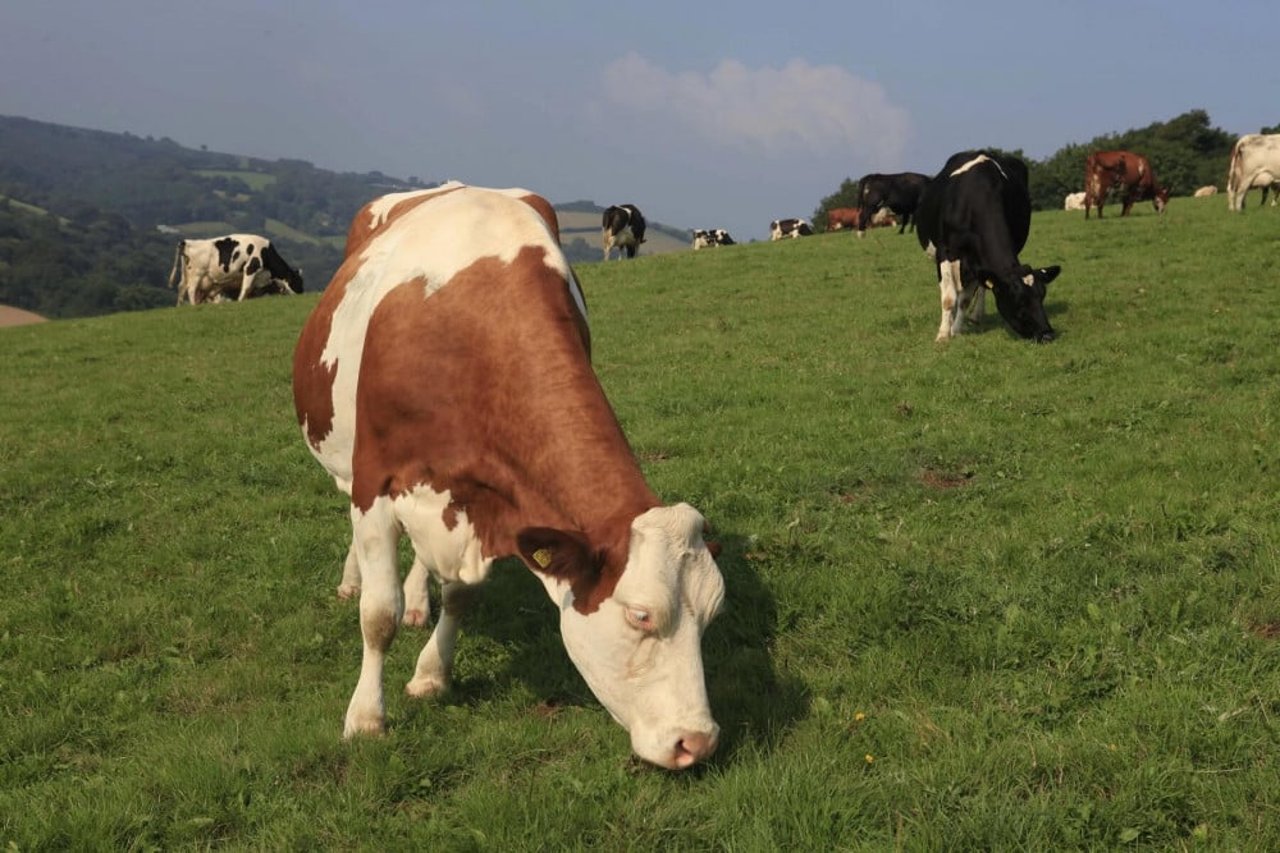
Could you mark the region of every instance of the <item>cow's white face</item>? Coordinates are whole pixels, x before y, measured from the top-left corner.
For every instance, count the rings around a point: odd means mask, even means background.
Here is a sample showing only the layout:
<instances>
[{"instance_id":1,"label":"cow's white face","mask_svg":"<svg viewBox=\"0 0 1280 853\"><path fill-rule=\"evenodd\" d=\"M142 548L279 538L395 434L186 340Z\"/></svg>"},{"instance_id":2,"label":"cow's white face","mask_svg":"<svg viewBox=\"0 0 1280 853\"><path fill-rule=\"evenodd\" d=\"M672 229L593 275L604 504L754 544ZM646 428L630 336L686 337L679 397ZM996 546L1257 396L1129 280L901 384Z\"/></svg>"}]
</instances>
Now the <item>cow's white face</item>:
<instances>
[{"instance_id":1,"label":"cow's white face","mask_svg":"<svg viewBox=\"0 0 1280 853\"><path fill-rule=\"evenodd\" d=\"M700 645L703 630L720 609L724 595L724 581L702 537L704 520L691 506L681 504L648 510L632 523L630 551L626 567L613 592L595 611L585 615L574 609L572 591L551 577L542 578L554 600L560 603L562 637L570 657L597 698L630 735L633 750L640 758L669 769L682 769L709 755L716 746L719 729L711 715L705 685Z\"/></svg>"}]
</instances>

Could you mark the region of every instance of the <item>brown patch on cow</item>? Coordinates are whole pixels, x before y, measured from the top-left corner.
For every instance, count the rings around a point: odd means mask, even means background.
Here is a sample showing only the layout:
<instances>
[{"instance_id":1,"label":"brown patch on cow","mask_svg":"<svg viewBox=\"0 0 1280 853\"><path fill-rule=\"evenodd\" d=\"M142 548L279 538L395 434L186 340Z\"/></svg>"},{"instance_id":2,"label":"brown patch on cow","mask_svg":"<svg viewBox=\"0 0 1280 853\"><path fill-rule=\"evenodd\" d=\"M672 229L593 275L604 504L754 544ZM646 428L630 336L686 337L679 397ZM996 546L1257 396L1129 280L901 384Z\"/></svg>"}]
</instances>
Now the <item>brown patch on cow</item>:
<instances>
[{"instance_id":1,"label":"brown patch on cow","mask_svg":"<svg viewBox=\"0 0 1280 853\"><path fill-rule=\"evenodd\" d=\"M544 221L558 245L560 244L560 231L558 221L558 217L554 208L547 200L539 195L531 193L518 198L536 211Z\"/></svg>"},{"instance_id":2,"label":"brown patch on cow","mask_svg":"<svg viewBox=\"0 0 1280 853\"><path fill-rule=\"evenodd\" d=\"M362 615L361 622L362 636L368 644L381 651L386 651L395 637L397 630L397 620L393 612L382 612L366 617Z\"/></svg>"},{"instance_id":3,"label":"brown patch on cow","mask_svg":"<svg viewBox=\"0 0 1280 853\"><path fill-rule=\"evenodd\" d=\"M628 556L631 520L660 503L646 483L590 364L577 310L562 275L544 263L547 247L529 244L507 265L495 256L479 259L428 296L421 278L393 287L370 316L356 397L352 501L366 512L380 494L395 497L422 484L451 493L455 513L465 510L487 557L517 554L515 533L530 526L580 532L601 557L600 570L575 585L575 609L592 613L613 591Z\"/></svg>"},{"instance_id":4,"label":"brown patch on cow","mask_svg":"<svg viewBox=\"0 0 1280 853\"><path fill-rule=\"evenodd\" d=\"M936 490L947 490L961 487L967 485L973 476L973 472L965 470L961 471L948 471L932 468L925 468L920 472L919 479L925 485Z\"/></svg>"},{"instance_id":5,"label":"brown patch on cow","mask_svg":"<svg viewBox=\"0 0 1280 853\"><path fill-rule=\"evenodd\" d=\"M357 261L347 261L340 267L306 322L295 347L293 366L293 387L296 416L300 425L305 425L307 440L316 449L332 429L334 414L333 385L337 370L337 362L327 368L322 362L322 356L331 334L333 315L345 295L346 288L360 267Z\"/></svg>"}]
</instances>

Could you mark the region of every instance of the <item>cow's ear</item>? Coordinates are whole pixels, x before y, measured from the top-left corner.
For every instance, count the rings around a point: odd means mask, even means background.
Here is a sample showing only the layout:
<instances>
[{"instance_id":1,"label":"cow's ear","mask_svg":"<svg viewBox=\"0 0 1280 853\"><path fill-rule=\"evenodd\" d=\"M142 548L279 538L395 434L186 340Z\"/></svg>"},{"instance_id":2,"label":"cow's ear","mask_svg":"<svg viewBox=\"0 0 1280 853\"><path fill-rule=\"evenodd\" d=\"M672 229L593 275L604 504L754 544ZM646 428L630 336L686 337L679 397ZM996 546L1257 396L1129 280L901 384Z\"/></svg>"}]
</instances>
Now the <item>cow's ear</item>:
<instances>
[{"instance_id":1,"label":"cow's ear","mask_svg":"<svg viewBox=\"0 0 1280 853\"><path fill-rule=\"evenodd\" d=\"M1057 278L1061 271L1061 267L1058 265L1036 269L1034 273L1036 280L1041 284L1045 286Z\"/></svg>"},{"instance_id":2,"label":"cow's ear","mask_svg":"<svg viewBox=\"0 0 1280 853\"><path fill-rule=\"evenodd\" d=\"M713 559L718 559L722 549L720 543L715 540L704 540L704 544L710 553Z\"/></svg>"},{"instance_id":3,"label":"cow's ear","mask_svg":"<svg viewBox=\"0 0 1280 853\"><path fill-rule=\"evenodd\" d=\"M577 584L596 574L598 567L584 538L575 532L542 527L531 527L520 530L517 535L517 546L519 554L529 568L538 573Z\"/></svg>"}]
</instances>

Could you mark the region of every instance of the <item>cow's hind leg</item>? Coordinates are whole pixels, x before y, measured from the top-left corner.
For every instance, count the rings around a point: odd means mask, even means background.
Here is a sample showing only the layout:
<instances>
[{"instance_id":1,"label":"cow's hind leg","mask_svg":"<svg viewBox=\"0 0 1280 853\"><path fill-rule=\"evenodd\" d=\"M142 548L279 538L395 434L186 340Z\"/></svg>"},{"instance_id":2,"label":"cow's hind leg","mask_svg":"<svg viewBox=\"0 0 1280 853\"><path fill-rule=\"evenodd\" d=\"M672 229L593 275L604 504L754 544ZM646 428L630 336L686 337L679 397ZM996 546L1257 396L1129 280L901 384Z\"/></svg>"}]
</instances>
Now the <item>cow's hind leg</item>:
<instances>
[{"instance_id":1,"label":"cow's hind leg","mask_svg":"<svg viewBox=\"0 0 1280 853\"><path fill-rule=\"evenodd\" d=\"M363 647L360 675L347 710L344 727L344 738L364 733L381 734L385 726L385 710L382 684L385 655L395 635L401 614L402 602L396 561L399 530L389 498L377 498L366 513L352 506L352 521L362 583L360 602L360 619Z\"/></svg>"},{"instance_id":2,"label":"cow's hind leg","mask_svg":"<svg viewBox=\"0 0 1280 853\"><path fill-rule=\"evenodd\" d=\"M337 594L340 599L346 600L359 594L361 585L361 576L356 543L353 531L353 538L345 558L341 582L337 588Z\"/></svg>"},{"instance_id":3,"label":"cow's hind leg","mask_svg":"<svg viewBox=\"0 0 1280 853\"><path fill-rule=\"evenodd\" d=\"M429 569L420 557L416 557L403 586L405 606L402 621L403 625L413 627L425 627L429 622L430 615L429 604L429 589L428 585L430 573Z\"/></svg>"},{"instance_id":4,"label":"cow's hind leg","mask_svg":"<svg viewBox=\"0 0 1280 853\"><path fill-rule=\"evenodd\" d=\"M442 603L440 616L436 627L419 656L413 677L406 685L405 691L410 697L423 698L440 693L448 687L461 619L477 591L477 587L458 581L447 581L442 584Z\"/></svg>"}]
</instances>

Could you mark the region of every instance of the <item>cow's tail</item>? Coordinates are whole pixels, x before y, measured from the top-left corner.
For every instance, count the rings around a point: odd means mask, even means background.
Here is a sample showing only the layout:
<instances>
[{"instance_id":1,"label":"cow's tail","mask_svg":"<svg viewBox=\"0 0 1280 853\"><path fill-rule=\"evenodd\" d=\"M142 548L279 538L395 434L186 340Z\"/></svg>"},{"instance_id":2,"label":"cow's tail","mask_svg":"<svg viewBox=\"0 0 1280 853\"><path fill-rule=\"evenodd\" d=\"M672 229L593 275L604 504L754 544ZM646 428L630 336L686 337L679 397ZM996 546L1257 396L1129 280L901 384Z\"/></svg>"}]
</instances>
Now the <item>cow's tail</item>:
<instances>
[{"instance_id":1,"label":"cow's tail","mask_svg":"<svg viewBox=\"0 0 1280 853\"><path fill-rule=\"evenodd\" d=\"M1229 162L1227 181L1227 193L1229 205L1229 210L1243 209L1243 205L1236 206L1236 197L1243 170L1240 139L1237 139L1233 146Z\"/></svg>"},{"instance_id":2,"label":"cow's tail","mask_svg":"<svg viewBox=\"0 0 1280 853\"><path fill-rule=\"evenodd\" d=\"M185 274L184 265L184 256L183 252L185 245L185 240L180 240L176 246L174 260L168 280L168 285L171 289L175 287L175 283L178 279L180 268Z\"/></svg>"}]
</instances>

